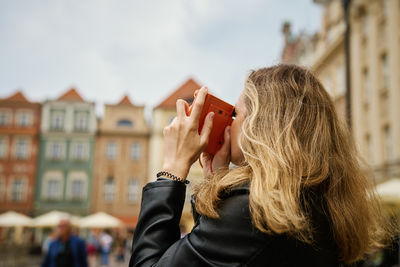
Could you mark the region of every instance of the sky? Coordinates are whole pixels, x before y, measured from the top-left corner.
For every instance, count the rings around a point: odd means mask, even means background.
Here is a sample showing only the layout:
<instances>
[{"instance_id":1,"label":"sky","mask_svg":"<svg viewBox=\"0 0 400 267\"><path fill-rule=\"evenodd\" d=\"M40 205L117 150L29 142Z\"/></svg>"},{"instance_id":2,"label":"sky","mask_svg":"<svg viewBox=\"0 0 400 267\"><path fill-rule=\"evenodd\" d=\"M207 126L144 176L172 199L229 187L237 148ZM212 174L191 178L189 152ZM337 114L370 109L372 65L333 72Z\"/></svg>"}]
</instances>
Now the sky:
<instances>
[{"instance_id":1,"label":"sky","mask_svg":"<svg viewBox=\"0 0 400 267\"><path fill-rule=\"evenodd\" d=\"M112 104L117 102L127 93L134 104L145 105L149 111L191 76L202 85L207 85L212 93L232 104L236 102L250 70L278 63L283 46L282 25L285 20L291 21L293 32L303 31L312 33L319 29L322 9L311 0L151 0L145 1L129 0L0 0L0 98L8 96L18 89L22 90L31 101L40 101L56 98L71 87L75 87L86 100L96 102L97 115L102 116L103 104Z\"/></svg>"}]
</instances>

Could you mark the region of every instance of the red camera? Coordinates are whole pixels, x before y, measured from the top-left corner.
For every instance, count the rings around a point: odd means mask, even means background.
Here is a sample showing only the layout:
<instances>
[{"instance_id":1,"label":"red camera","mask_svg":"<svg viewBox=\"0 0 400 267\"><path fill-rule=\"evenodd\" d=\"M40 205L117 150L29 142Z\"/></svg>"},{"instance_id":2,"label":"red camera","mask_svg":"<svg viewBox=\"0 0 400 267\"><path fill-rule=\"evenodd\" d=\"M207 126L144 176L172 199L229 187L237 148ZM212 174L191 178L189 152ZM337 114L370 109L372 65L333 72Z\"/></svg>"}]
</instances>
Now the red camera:
<instances>
[{"instance_id":1,"label":"red camera","mask_svg":"<svg viewBox=\"0 0 400 267\"><path fill-rule=\"evenodd\" d=\"M204 103L200 116L199 121L199 130L198 128L199 134L203 127L204 122L206 115L210 112L214 112L213 125L209 138L208 144L204 151L211 154L211 155L215 155L217 151L221 148L224 141L224 131L227 126L231 125L233 120L234 106L233 106L218 98L210 94L207 94ZM193 106L193 104L186 110L187 115L190 116ZM199 90L196 90L193 103L195 102Z\"/></svg>"}]
</instances>

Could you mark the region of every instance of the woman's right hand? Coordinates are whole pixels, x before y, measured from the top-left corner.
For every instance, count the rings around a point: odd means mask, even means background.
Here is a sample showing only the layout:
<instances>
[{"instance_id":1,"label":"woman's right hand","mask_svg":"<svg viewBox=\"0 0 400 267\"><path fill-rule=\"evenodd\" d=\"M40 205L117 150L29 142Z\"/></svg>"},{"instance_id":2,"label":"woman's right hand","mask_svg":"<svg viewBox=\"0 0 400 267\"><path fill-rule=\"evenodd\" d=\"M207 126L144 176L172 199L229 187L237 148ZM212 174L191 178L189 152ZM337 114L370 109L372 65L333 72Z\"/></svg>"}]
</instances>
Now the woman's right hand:
<instances>
[{"instance_id":1,"label":"woman's right hand","mask_svg":"<svg viewBox=\"0 0 400 267\"><path fill-rule=\"evenodd\" d=\"M231 140L230 139L230 132L231 126L227 126L225 129L224 134L224 142L222 146L213 157L212 155L204 151L201 155L201 160L203 167L203 174L205 178L208 178L212 176L210 165L211 163L212 165L212 171L214 172L218 170L218 169L222 169L229 168L230 160L231 156L230 145Z\"/></svg>"}]
</instances>

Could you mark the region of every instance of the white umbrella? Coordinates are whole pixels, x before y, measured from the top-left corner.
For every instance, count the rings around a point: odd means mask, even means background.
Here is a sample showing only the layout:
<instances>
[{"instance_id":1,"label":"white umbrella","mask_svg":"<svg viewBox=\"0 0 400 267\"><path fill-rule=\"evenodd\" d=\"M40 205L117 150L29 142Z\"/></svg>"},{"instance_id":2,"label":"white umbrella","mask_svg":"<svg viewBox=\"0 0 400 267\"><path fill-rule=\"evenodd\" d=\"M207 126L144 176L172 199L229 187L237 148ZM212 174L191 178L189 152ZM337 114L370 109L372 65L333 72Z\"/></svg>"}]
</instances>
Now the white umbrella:
<instances>
[{"instance_id":1,"label":"white umbrella","mask_svg":"<svg viewBox=\"0 0 400 267\"><path fill-rule=\"evenodd\" d=\"M103 212L99 212L94 214L93 214L83 218L80 221L80 227L85 228L114 228L123 226L123 222L117 218Z\"/></svg>"},{"instance_id":2,"label":"white umbrella","mask_svg":"<svg viewBox=\"0 0 400 267\"><path fill-rule=\"evenodd\" d=\"M29 217L23 214L12 211L8 211L0 215L0 226L3 227L21 227L28 226L32 227L33 225L33 220Z\"/></svg>"},{"instance_id":3,"label":"white umbrella","mask_svg":"<svg viewBox=\"0 0 400 267\"><path fill-rule=\"evenodd\" d=\"M75 216L71 216L70 214L66 212L56 211L52 211L45 214L39 216L34 219L34 223L35 227L53 227L57 226L61 219L68 218L71 220L71 224L74 225L78 225L79 223L79 217Z\"/></svg>"},{"instance_id":4,"label":"white umbrella","mask_svg":"<svg viewBox=\"0 0 400 267\"><path fill-rule=\"evenodd\" d=\"M393 202L400 202L400 179L398 178L394 178L385 182L378 185L377 184L376 190L378 194L383 200Z\"/></svg>"}]
</instances>

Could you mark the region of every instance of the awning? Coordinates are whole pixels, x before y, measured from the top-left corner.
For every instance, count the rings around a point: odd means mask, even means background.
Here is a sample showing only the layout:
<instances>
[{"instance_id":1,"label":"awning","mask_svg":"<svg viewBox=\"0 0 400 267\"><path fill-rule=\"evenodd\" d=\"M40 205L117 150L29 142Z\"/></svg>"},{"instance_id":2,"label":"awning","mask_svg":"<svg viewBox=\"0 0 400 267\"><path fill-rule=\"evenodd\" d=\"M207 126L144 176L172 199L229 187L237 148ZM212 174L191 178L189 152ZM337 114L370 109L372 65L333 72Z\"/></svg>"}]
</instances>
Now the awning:
<instances>
[{"instance_id":1,"label":"awning","mask_svg":"<svg viewBox=\"0 0 400 267\"><path fill-rule=\"evenodd\" d=\"M0 215L0 227L32 227L33 225L33 220L29 217L23 214L12 211L8 211Z\"/></svg>"},{"instance_id":2,"label":"awning","mask_svg":"<svg viewBox=\"0 0 400 267\"><path fill-rule=\"evenodd\" d=\"M79 220L81 219L77 216L72 216L68 213L66 212L56 211L53 211L46 213L35 218L34 219L34 226L37 227L53 227L57 226L61 219L65 218L69 218L71 220L71 224L76 226L79 225Z\"/></svg>"},{"instance_id":3,"label":"awning","mask_svg":"<svg viewBox=\"0 0 400 267\"><path fill-rule=\"evenodd\" d=\"M79 226L82 228L113 228L122 227L124 224L121 220L115 217L103 212L99 212L85 217L80 220L80 222Z\"/></svg>"}]
</instances>

